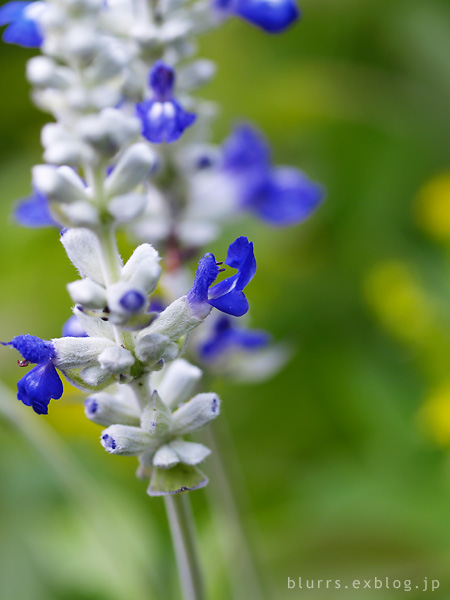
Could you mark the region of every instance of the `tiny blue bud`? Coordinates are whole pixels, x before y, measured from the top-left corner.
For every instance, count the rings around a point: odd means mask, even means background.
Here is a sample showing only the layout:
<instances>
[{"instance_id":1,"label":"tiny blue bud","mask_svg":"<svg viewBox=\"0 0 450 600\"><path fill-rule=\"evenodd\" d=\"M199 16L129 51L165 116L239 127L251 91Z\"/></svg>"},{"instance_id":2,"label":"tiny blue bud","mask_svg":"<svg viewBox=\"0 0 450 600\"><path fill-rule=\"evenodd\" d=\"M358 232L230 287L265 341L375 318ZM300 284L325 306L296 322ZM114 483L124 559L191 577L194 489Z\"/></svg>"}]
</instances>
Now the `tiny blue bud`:
<instances>
[{"instance_id":1,"label":"tiny blue bud","mask_svg":"<svg viewBox=\"0 0 450 600\"><path fill-rule=\"evenodd\" d=\"M123 295L119 301L120 305L127 311L131 313L138 312L142 308L146 301L145 296L141 293L135 290L130 290Z\"/></svg>"}]
</instances>

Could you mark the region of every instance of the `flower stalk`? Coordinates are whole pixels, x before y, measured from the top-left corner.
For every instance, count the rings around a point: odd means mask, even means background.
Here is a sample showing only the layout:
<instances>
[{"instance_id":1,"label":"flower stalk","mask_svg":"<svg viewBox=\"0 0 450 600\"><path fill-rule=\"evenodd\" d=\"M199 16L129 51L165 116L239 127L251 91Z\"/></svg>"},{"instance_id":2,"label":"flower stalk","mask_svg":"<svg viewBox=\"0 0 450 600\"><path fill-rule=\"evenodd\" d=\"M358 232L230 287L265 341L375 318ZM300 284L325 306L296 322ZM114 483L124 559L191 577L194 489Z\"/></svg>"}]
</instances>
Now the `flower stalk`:
<instances>
[{"instance_id":1,"label":"flower stalk","mask_svg":"<svg viewBox=\"0 0 450 600\"><path fill-rule=\"evenodd\" d=\"M205 600L204 588L195 540L196 540L195 530L190 502L187 494L181 494L164 496L165 504L176 557L181 588L184 600Z\"/></svg>"}]
</instances>

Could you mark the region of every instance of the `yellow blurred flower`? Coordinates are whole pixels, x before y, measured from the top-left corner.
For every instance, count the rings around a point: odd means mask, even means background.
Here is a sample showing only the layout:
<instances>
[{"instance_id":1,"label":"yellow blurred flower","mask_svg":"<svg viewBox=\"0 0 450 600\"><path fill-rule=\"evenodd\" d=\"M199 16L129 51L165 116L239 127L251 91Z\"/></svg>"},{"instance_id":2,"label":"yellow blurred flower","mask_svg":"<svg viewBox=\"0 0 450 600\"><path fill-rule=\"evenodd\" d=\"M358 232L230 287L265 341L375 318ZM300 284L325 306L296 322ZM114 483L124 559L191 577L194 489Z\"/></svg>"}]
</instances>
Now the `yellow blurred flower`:
<instances>
[{"instance_id":1,"label":"yellow blurred flower","mask_svg":"<svg viewBox=\"0 0 450 600\"><path fill-rule=\"evenodd\" d=\"M450 172L446 172L438 175L425 184L418 194L416 200L416 218L420 226L430 235L440 241L445 241L450 240Z\"/></svg>"},{"instance_id":2,"label":"yellow blurred flower","mask_svg":"<svg viewBox=\"0 0 450 600\"><path fill-rule=\"evenodd\" d=\"M368 274L365 284L365 295L370 306L386 329L392 334L404 341L419 343L423 342L424 334L429 332L433 322L434 306L416 279L412 270L408 264L402 261L392 260L376 265Z\"/></svg>"},{"instance_id":3,"label":"yellow blurred flower","mask_svg":"<svg viewBox=\"0 0 450 600\"><path fill-rule=\"evenodd\" d=\"M419 413L419 420L420 426L424 429L428 436L441 446L446 446L450 445L450 383L446 383L429 395Z\"/></svg>"}]
</instances>

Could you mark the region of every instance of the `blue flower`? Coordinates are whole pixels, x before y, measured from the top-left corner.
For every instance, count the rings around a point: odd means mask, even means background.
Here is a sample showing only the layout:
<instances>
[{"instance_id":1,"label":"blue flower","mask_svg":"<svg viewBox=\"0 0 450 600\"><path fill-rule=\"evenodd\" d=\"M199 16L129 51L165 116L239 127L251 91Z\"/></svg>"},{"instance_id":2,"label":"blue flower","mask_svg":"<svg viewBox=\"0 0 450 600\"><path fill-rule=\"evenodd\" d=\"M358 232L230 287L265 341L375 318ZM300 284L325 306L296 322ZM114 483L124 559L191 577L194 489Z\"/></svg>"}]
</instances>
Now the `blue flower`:
<instances>
[{"instance_id":1,"label":"blue flower","mask_svg":"<svg viewBox=\"0 0 450 600\"><path fill-rule=\"evenodd\" d=\"M62 329L62 333L63 337L88 337L76 315L72 315L64 324Z\"/></svg>"},{"instance_id":2,"label":"blue flower","mask_svg":"<svg viewBox=\"0 0 450 600\"><path fill-rule=\"evenodd\" d=\"M56 357L56 352L52 342L44 340L34 336L26 334L27 335L17 336L10 342L2 344L12 346L22 354L24 361L19 363L22 366L27 366L30 362L38 365L30 370L17 384L18 389L17 398L27 406L31 406L37 414L48 414L48 405L51 399L59 399L63 393L63 386L60 378L54 366L52 360Z\"/></svg>"},{"instance_id":3,"label":"blue flower","mask_svg":"<svg viewBox=\"0 0 450 600\"><path fill-rule=\"evenodd\" d=\"M34 193L30 196L24 199L20 200L14 212L15 220L21 225L29 227L35 227L58 226L57 222L53 218L49 209L49 203L47 197L35 189Z\"/></svg>"},{"instance_id":4,"label":"blue flower","mask_svg":"<svg viewBox=\"0 0 450 600\"><path fill-rule=\"evenodd\" d=\"M308 218L321 202L323 197L323 187L312 181L300 170L287 167L278 167L270 170L266 175L258 180L249 181L247 186L243 191L241 200L242 207L254 213L264 221L275 226L285 226L297 224Z\"/></svg>"},{"instance_id":5,"label":"blue flower","mask_svg":"<svg viewBox=\"0 0 450 600\"><path fill-rule=\"evenodd\" d=\"M270 340L270 335L264 331L251 330L237 327L232 319L227 316L222 316L216 321L210 338L200 346L199 351L200 356L204 361L213 362L222 355L233 349L249 351L250 352L261 348L267 346Z\"/></svg>"},{"instance_id":6,"label":"blue flower","mask_svg":"<svg viewBox=\"0 0 450 600\"><path fill-rule=\"evenodd\" d=\"M215 0L215 7L221 12L230 15L234 15L239 17L262 29L268 33L275 34L283 32L301 16L295 0Z\"/></svg>"},{"instance_id":7,"label":"blue flower","mask_svg":"<svg viewBox=\"0 0 450 600\"><path fill-rule=\"evenodd\" d=\"M136 111L142 126L142 133L145 138L154 143L173 142L180 138L186 128L192 125L196 119L196 115L186 112L174 98L173 93L175 78L174 69L161 61L157 61L150 72L149 83L154 96L136 105Z\"/></svg>"},{"instance_id":8,"label":"blue flower","mask_svg":"<svg viewBox=\"0 0 450 600\"><path fill-rule=\"evenodd\" d=\"M8 43L11 43L31 48L40 47L43 41L43 36L37 18L45 7L45 2L12 1L0 7L0 26L8 25L3 35L3 40Z\"/></svg>"},{"instance_id":9,"label":"blue flower","mask_svg":"<svg viewBox=\"0 0 450 600\"><path fill-rule=\"evenodd\" d=\"M270 168L271 160L271 153L269 145L261 133L251 126L247 124L242 124L234 128L232 133L223 144L223 168L231 173L240 174L247 176L250 170L256 173Z\"/></svg>"},{"instance_id":10,"label":"blue flower","mask_svg":"<svg viewBox=\"0 0 450 600\"><path fill-rule=\"evenodd\" d=\"M210 287L216 279L219 271L214 254L208 253L200 259L193 285L186 298L192 307L207 303L221 311L234 316L241 316L248 311L249 306L243 290L253 277L256 271L256 261L254 256L253 245L246 237L238 237L229 247L225 264L233 268L237 269L237 273Z\"/></svg>"},{"instance_id":11,"label":"blue flower","mask_svg":"<svg viewBox=\"0 0 450 600\"><path fill-rule=\"evenodd\" d=\"M324 192L322 186L312 181L300 170L290 167L275 167L271 166L270 150L266 141L262 135L249 125L241 125L235 129L223 146L222 168L224 173L236 183L239 203L241 208L252 212L271 225L280 226L294 225L308 218L322 201Z\"/></svg>"}]
</instances>

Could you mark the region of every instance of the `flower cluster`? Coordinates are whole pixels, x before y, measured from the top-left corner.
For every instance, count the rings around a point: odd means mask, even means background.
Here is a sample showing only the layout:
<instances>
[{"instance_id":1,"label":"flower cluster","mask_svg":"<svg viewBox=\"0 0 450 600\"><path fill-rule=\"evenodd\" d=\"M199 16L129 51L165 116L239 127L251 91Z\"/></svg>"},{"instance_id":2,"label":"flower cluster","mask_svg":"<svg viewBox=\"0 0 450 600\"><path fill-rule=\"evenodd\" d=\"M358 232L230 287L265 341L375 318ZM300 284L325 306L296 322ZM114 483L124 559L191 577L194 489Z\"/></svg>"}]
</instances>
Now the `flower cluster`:
<instances>
[{"instance_id":1,"label":"flower cluster","mask_svg":"<svg viewBox=\"0 0 450 600\"><path fill-rule=\"evenodd\" d=\"M218 395L197 390L202 371L182 358L189 334L203 324L214 308L222 314L198 340L193 357L206 367L237 351L250 352L268 349L269 335L236 325L236 319L247 313L249 306L244 290L257 271L253 245L244 235L232 242L222 263L209 251L199 260L195 277L187 276L186 264L207 244L219 236L221 223L248 211L271 225L296 225L311 214L323 198L322 188L294 167L273 167L267 142L251 125L238 126L220 148L209 144L209 124L216 108L190 93L213 77L215 66L208 60L194 58L194 36L219 25L224 19L235 15L267 32L280 33L300 17L295 0L234 0L190 3L119 0L50 0L43 2L11 2L0 8L0 25L6 25L3 40L28 47L41 47L42 54L28 60L27 77L33 87L33 101L55 120L42 128L43 163L32 168L32 194L18 204L14 213L18 222L30 227L51 226L60 228L62 245L80 276L66 287L75 308L59 339L43 340L26 333L5 343L21 353L20 367L36 364L18 383L18 399L39 414L47 414L50 401L62 397L63 385L58 370L72 385L90 394L85 404L86 417L105 427L100 440L107 453L139 457L139 477L150 478L149 495L161 495L202 487L208 481L197 466L210 452L205 446L185 439L220 414ZM116 231L120 226L141 243L124 263L118 249ZM281 364L279 351L268 358L271 366ZM219 274L229 267L236 272L218 281ZM158 250L165 252L166 264L163 269Z\"/></svg>"}]
</instances>

